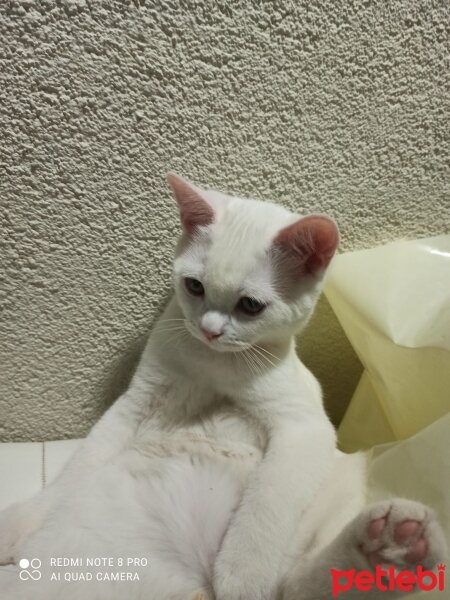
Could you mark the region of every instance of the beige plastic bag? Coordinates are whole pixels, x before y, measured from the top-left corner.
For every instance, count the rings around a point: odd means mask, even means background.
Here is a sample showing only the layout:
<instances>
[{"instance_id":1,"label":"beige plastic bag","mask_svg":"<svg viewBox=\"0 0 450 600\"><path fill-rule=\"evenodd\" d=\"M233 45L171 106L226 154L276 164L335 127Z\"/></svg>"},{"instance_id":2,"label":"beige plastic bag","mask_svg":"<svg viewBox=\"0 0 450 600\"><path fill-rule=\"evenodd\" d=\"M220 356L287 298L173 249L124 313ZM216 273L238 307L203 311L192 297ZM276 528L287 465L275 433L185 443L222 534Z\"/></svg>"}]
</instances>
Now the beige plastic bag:
<instances>
[{"instance_id":1,"label":"beige plastic bag","mask_svg":"<svg viewBox=\"0 0 450 600\"><path fill-rule=\"evenodd\" d=\"M434 508L446 532L450 548L450 235L420 240L391 243L377 248L340 255L334 261L325 290L328 299L365 369L339 429L340 446L345 452L369 448L369 502L395 495L423 501ZM424 599L450 598L450 581L443 593L431 592L422 595Z\"/></svg>"}]
</instances>

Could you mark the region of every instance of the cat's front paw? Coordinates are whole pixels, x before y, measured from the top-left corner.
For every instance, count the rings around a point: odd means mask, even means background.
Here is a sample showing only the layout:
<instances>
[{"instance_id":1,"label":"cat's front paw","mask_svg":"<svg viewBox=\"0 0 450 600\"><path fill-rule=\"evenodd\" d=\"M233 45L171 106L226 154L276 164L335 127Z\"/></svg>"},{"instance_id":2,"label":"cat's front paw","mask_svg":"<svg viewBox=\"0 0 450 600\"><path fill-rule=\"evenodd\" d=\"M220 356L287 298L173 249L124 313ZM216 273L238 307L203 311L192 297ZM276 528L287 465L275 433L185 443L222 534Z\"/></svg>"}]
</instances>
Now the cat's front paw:
<instances>
[{"instance_id":1,"label":"cat's front paw","mask_svg":"<svg viewBox=\"0 0 450 600\"><path fill-rule=\"evenodd\" d=\"M251 583L244 578L232 573L215 576L214 583L214 591L216 600L269 600L269 596L264 593L264 590L258 589L251 585Z\"/></svg>"},{"instance_id":2,"label":"cat's front paw","mask_svg":"<svg viewBox=\"0 0 450 600\"><path fill-rule=\"evenodd\" d=\"M432 510L423 504L404 499L393 499L367 508L357 519L356 526L357 548L372 569L377 565L392 565L399 569L405 569L421 565L427 569L432 569L439 563L445 560L446 554L446 544L442 530L435 518Z\"/></svg>"},{"instance_id":3,"label":"cat's front paw","mask_svg":"<svg viewBox=\"0 0 450 600\"><path fill-rule=\"evenodd\" d=\"M215 600L213 596L211 591L203 589L202 589L195 592L190 596L189 595L189 600Z\"/></svg>"},{"instance_id":4,"label":"cat's front paw","mask_svg":"<svg viewBox=\"0 0 450 600\"><path fill-rule=\"evenodd\" d=\"M270 573L265 572L255 564L243 564L225 565L223 562L217 566L213 582L214 591L216 600L272 600L274 597L274 582L269 579Z\"/></svg>"}]
</instances>

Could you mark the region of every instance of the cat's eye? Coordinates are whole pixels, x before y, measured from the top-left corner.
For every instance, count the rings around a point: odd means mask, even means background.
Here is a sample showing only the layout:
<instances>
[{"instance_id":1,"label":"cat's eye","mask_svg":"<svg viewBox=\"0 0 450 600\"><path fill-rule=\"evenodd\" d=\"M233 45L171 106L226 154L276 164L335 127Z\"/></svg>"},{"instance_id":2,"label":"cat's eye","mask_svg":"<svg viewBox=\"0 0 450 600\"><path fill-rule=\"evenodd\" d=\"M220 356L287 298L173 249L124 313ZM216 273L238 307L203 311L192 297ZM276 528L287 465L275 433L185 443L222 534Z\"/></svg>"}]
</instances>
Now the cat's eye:
<instances>
[{"instance_id":1,"label":"cat's eye","mask_svg":"<svg viewBox=\"0 0 450 600\"><path fill-rule=\"evenodd\" d=\"M248 297L242 297L237 304L237 308L246 314L251 315L256 315L260 313L266 306L265 304L259 301L254 298Z\"/></svg>"},{"instance_id":2,"label":"cat's eye","mask_svg":"<svg viewBox=\"0 0 450 600\"><path fill-rule=\"evenodd\" d=\"M203 296L205 291L203 285L199 280L192 278L185 278L184 280L185 286L189 293L195 296Z\"/></svg>"}]
</instances>

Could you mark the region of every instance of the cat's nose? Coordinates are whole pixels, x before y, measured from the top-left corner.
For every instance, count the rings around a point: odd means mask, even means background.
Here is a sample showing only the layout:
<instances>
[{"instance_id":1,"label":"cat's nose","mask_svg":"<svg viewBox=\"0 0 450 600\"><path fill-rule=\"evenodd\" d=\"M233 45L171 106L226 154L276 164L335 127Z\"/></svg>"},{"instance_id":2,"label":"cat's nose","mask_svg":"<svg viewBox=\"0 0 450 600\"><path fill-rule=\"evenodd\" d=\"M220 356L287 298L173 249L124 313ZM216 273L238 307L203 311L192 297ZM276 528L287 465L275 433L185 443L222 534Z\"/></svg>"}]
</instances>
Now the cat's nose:
<instances>
[{"instance_id":1,"label":"cat's nose","mask_svg":"<svg viewBox=\"0 0 450 600\"><path fill-rule=\"evenodd\" d=\"M212 341L212 340L216 339L222 335L222 332L217 333L217 332L201 327L201 331L208 341Z\"/></svg>"}]
</instances>

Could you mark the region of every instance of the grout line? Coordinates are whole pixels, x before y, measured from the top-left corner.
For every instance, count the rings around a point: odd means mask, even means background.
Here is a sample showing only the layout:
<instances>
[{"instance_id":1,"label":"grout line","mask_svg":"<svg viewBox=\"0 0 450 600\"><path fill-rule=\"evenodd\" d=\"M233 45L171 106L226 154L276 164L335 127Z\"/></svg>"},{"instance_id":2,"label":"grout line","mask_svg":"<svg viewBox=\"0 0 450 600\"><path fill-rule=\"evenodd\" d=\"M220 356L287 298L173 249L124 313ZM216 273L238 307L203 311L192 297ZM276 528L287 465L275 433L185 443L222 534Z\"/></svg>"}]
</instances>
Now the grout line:
<instances>
[{"instance_id":1,"label":"grout line","mask_svg":"<svg viewBox=\"0 0 450 600\"><path fill-rule=\"evenodd\" d=\"M46 453L45 442L43 442L42 445L42 468L41 472L42 476L42 488L43 490L46 486Z\"/></svg>"}]
</instances>

